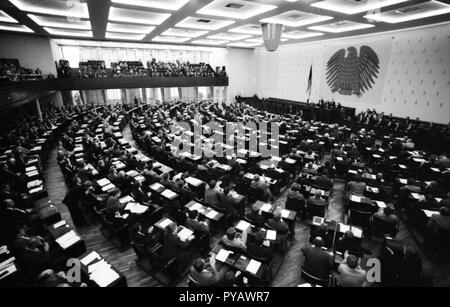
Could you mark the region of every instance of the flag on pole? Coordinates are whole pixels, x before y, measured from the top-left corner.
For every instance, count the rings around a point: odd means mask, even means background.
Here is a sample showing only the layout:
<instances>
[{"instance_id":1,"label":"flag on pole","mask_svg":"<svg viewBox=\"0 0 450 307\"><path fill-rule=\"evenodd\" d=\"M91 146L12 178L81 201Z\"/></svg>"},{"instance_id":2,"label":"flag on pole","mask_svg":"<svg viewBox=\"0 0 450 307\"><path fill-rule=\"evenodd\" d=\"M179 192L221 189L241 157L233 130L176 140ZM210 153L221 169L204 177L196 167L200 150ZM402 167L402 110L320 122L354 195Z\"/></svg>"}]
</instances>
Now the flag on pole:
<instances>
[{"instance_id":1,"label":"flag on pole","mask_svg":"<svg viewBox=\"0 0 450 307\"><path fill-rule=\"evenodd\" d=\"M311 97L312 83L312 66L311 64L310 71L308 81L307 90L308 100L309 102L310 95Z\"/></svg>"}]
</instances>

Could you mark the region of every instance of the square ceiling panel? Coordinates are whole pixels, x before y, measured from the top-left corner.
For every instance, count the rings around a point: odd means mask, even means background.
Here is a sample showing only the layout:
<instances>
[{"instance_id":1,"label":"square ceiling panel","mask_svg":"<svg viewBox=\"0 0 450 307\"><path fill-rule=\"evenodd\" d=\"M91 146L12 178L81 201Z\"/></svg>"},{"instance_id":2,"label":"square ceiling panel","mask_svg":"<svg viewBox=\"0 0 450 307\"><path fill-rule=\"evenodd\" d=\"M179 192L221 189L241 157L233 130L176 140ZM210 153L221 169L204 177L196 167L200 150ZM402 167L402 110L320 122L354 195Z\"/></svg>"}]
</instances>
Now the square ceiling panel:
<instances>
[{"instance_id":1,"label":"square ceiling panel","mask_svg":"<svg viewBox=\"0 0 450 307\"><path fill-rule=\"evenodd\" d=\"M216 0L211 3L203 8L197 11L198 14L209 15L229 18L238 19L247 19L260 14L267 12L276 8L276 6L247 1L237 0Z\"/></svg>"},{"instance_id":2,"label":"square ceiling panel","mask_svg":"<svg viewBox=\"0 0 450 307\"><path fill-rule=\"evenodd\" d=\"M109 20L112 21L132 23L140 24L153 25L160 25L169 18L172 14L162 13L157 13L148 11L140 10L126 9L114 7L111 7L109 13Z\"/></svg>"},{"instance_id":3,"label":"square ceiling panel","mask_svg":"<svg viewBox=\"0 0 450 307\"><path fill-rule=\"evenodd\" d=\"M156 37L151 40L155 42L175 43L182 43L186 42L192 38L181 37L167 36L156 36Z\"/></svg>"},{"instance_id":4,"label":"square ceiling panel","mask_svg":"<svg viewBox=\"0 0 450 307\"><path fill-rule=\"evenodd\" d=\"M405 2L410 0L326 0L310 4L312 6L341 13L347 14L351 15L369 11L396 4Z\"/></svg>"},{"instance_id":5,"label":"square ceiling panel","mask_svg":"<svg viewBox=\"0 0 450 307\"><path fill-rule=\"evenodd\" d=\"M450 5L441 2L435 1L431 1L422 3L384 12L381 13L369 14L363 17L372 20L390 23L398 23L430 17L448 13L450 13Z\"/></svg>"},{"instance_id":6,"label":"square ceiling panel","mask_svg":"<svg viewBox=\"0 0 450 307\"><path fill-rule=\"evenodd\" d=\"M251 37L253 36L244 34L229 33L219 33L219 34L208 36L208 39L227 40L232 41L236 41L250 38Z\"/></svg>"},{"instance_id":7,"label":"square ceiling panel","mask_svg":"<svg viewBox=\"0 0 450 307\"><path fill-rule=\"evenodd\" d=\"M18 23L18 21L10 16L4 12L5 11L0 10L0 22L11 23Z\"/></svg>"},{"instance_id":8,"label":"square ceiling panel","mask_svg":"<svg viewBox=\"0 0 450 307\"><path fill-rule=\"evenodd\" d=\"M308 27L308 29L333 33L339 33L358 30L370 28L375 27L374 25L354 22L352 21L344 20L342 21L336 22L328 24Z\"/></svg>"},{"instance_id":9,"label":"square ceiling panel","mask_svg":"<svg viewBox=\"0 0 450 307\"><path fill-rule=\"evenodd\" d=\"M132 40L137 41L141 40L145 38L146 34L125 33L124 33L106 32L105 37L105 38L109 39L122 40Z\"/></svg>"},{"instance_id":10,"label":"square ceiling panel","mask_svg":"<svg viewBox=\"0 0 450 307\"><path fill-rule=\"evenodd\" d=\"M277 23L282 24L286 26L293 27L298 27L311 24L333 19L333 17L329 16L318 15L311 13L304 12L296 10L293 10L286 12L279 15L268 18L262 19L261 22L268 23Z\"/></svg>"},{"instance_id":11,"label":"square ceiling panel","mask_svg":"<svg viewBox=\"0 0 450 307\"><path fill-rule=\"evenodd\" d=\"M325 34L317 32L312 32L297 30L293 30L291 31L285 31L282 36L282 37L291 39L296 40L303 39L307 38L321 36Z\"/></svg>"},{"instance_id":12,"label":"square ceiling panel","mask_svg":"<svg viewBox=\"0 0 450 307\"><path fill-rule=\"evenodd\" d=\"M44 27L44 30L48 32L49 34L59 36L81 37L91 37L93 36L91 31L87 31L71 29L60 29L54 28Z\"/></svg>"},{"instance_id":13,"label":"square ceiling panel","mask_svg":"<svg viewBox=\"0 0 450 307\"><path fill-rule=\"evenodd\" d=\"M87 30L91 30L91 23L87 20L83 20L75 18L56 17L44 16L29 14L28 13L28 17L34 21L37 24L44 27L65 28L72 29Z\"/></svg>"},{"instance_id":14,"label":"square ceiling panel","mask_svg":"<svg viewBox=\"0 0 450 307\"><path fill-rule=\"evenodd\" d=\"M196 40L192 41L193 44L208 45L214 46L218 46L223 45L230 42L230 41L225 40L221 40L203 39L199 39L201 40Z\"/></svg>"},{"instance_id":15,"label":"square ceiling panel","mask_svg":"<svg viewBox=\"0 0 450 307\"><path fill-rule=\"evenodd\" d=\"M195 38L206 34L210 32L209 31L201 30L183 29L179 28L171 28L162 33L162 35L171 36L186 37Z\"/></svg>"},{"instance_id":16,"label":"square ceiling panel","mask_svg":"<svg viewBox=\"0 0 450 307\"><path fill-rule=\"evenodd\" d=\"M148 34L154 30L156 28L153 26L147 26L139 25L125 24L115 23L109 22L107 25L107 32L125 33L144 34Z\"/></svg>"},{"instance_id":17,"label":"square ceiling panel","mask_svg":"<svg viewBox=\"0 0 450 307\"><path fill-rule=\"evenodd\" d=\"M248 24L246 25L234 28L229 30L229 32L245 34L256 35L262 35L262 30L261 25L257 24Z\"/></svg>"},{"instance_id":18,"label":"square ceiling panel","mask_svg":"<svg viewBox=\"0 0 450 307\"><path fill-rule=\"evenodd\" d=\"M23 11L35 13L53 15L74 17L81 18L89 19L89 13L87 4L78 0L38 0L40 1L32 0L8 0L18 8Z\"/></svg>"},{"instance_id":19,"label":"square ceiling panel","mask_svg":"<svg viewBox=\"0 0 450 307\"><path fill-rule=\"evenodd\" d=\"M5 31L22 32L29 33L33 33L35 32L31 29L23 25L18 24L4 23L0 23L0 31Z\"/></svg>"},{"instance_id":20,"label":"square ceiling panel","mask_svg":"<svg viewBox=\"0 0 450 307\"><path fill-rule=\"evenodd\" d=\"M214 31L230 25L236 22L233 21L227 20L220 20L207 18L195 17L187 17L176 25L176 27L195 29L208 30Z\"/></svg>"},{"instance_id":21,"label":"square ceiling panel","mask_svg":"<svg viewBox=\"0 0 450 307\"><path fill-rule=\"evenodd\" d=\"M190 1L191 0L111 0L112 3L125 4L125 5L145 7L176 11L183 7L184 5Z\"/></svg>"}]
</instances>

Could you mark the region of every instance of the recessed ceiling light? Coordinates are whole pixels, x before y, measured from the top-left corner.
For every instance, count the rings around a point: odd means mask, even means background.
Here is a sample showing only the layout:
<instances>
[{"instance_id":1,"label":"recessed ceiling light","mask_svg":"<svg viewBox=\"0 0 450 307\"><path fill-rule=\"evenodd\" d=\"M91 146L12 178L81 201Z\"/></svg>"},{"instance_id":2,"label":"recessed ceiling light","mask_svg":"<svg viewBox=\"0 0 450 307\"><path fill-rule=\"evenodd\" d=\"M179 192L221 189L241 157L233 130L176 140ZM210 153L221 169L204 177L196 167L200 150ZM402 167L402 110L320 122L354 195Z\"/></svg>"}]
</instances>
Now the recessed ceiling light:
<instances>
[{"instance_id":1,"label":"recessed ceiling light","mask_svg":"<svg viewBox=\"0 0 450 307\"><path fill-rule=\"evenodd\" d=\"M68 29L64 29L54 28L44 27L44 30L48 32L48 33L52 35L63 36L84 37L92 37L92 31L74 30Z\"/></svg>"},{"instance_id":2,"label":"recessed ceiling light","mask_svg":"<svg viewBox=\"0 0 450 307\"><path fill-rule=\"evenodd\" d=\"M74 17L81 18L89 19L89 13L87 4L83 3L78 0L64 0L66 1L54 0L39 1L33 0L8 0L18 8L23 11L42 14L64 16Z\"/></svg>"},{"instance_id":3,"label":"recessed ceiling light","mask_svg":"<svg viewBox=\"0 0 450 307\"><path fill-rule=\"evenodd\" d=\"M346 20L342 21L323 25L315 26L308 27L308 29L319 31L334 33L339 33L358 30L370 28L375 27L375 25L371 24L367 24L354 22Z\"/></svg>"},{"instance_id":4,"label":"recessed ceiling light","mask_svg":"<svg viewBox=\"0 0 450 307\"><path fill-rule=\"evenodd\" d=\"M191 42L194 44L208 45L217 46L222 45L230 42L231 41L223 40L218 40L204 39L200 39L202 40L196 40Z\"/></svg>"},{"instance_id":5,"label":"recessed ceiling light","mask_svg":"<svg viewBox=\"0 0 450 307\"><path fill-rule=\"evenodd\" d=\"M328 20L333 19L333 17L329 16L318 15L306 12L295 10L290 11L286 12L279 15L268 18L262 19L261 22L266 23L276 23L291 27L298 27L315 23L322 22Z\"/></svg>"},{"instance_id":6,"label":"recessed ceiling light","mask_svg":"<svg viewBox=\"0 0 450 307\"><path fill-rule=\"evenodd\" d=\"M162 35L169 36L187 37L194 38L207 34L210 31L202 30L183 29L177 28L171 28L162 33Z\"/></svg>"},{"instance_id":7,"label":"recessed ceiling light","mask_svg":"<svg viewBox=\"0 0 450 307\"><path fill-rule=\"evenodd\" d=\"M380 13L370 14L364 16L366 19L384 22L391 23L397 23L420 19L440 15L450 13L450 5L441 2L435 1L431 1L413 5L407 6L399 9L388 11Z\"/></svg>"},{"instance_id":8,"label":"recessed ceiling light","mask_svg":"<svg viewBox=\"0 0 450 307\"><path fill-rule=\"evenodd\" d=\"M214 31L230 25L236 22L234 21L226 20L222 20L206 18L191 17L187 17L176 25L176 27L184 28L197 29Z\"/></svg>"},{"instance_id":9,"label":"recessed ceiling light","mask_svg":"<svg viewBox=\"0 0 450 307\"><path fill-rule=\"evenodd\" d=\"M109 13L109 20L112 21L131 23L143 24L150 25L160 25L169 18L172 14L162 13L158 13L140 10L125 9L121 8L111 7Z\"/></svg>"},{"instance_id":10,"label":"recessed ceiling light","mask_svg":"<svg viewBox=\"0 0 450 307\"><path fill-rule=\"evenodd\" d=\"M141 40L145 38L146 34L125 33L106 32L105 37L107 39L127 40Z\"/></svg>"},{"instance_id":11,"label":"recessed ceiling light","mask_svg":"<svg viewBox=\"0 0 450 307\"><path fill-rule=\"evenodd\" d=\"M71 18L57 17L51 17L28 14L27 16L31 19L37 24L41 26L60 28L78 29L83 30L91 30L91 25L89 21Z\"/></svg>"},{"instance_id":12,"label":"recessed ceiling light","mask_svg":"<svg viewBox=\"0 0 450 307\"><path fill-rule=\"evenodd\" d=\"M158 42L175 43L183 43L191 39L189 38L182 37L164 36L158 36L152 39L152 41Z\"/></svg>"},{"instance_id":13,"label":"recessed ceiling light","mask_svg":"<svg viewBox=\"0 0 450 307\"><path fill-rule=\"evenodd\" d=\"M34 33L34 31L27 27L23 25L17 24L0 24L0 30L9 31L19 32Z\"/></svg>"},{"instance_id":14,"label":"recessed ceiling light","mask_svg":"<svg viewBox=\"0 0 450 307\"><path fill-rule=\"evenodd\" d=\"M0 22L11 23L18 23L18 21L10 16L6 13L4 11L0 10Z\"/></svg>"},{"instance_id":15,"label":"recessed ceiling light","mask_svg":"<svg viewBox=\"0 0 450 307\"><path fill-rule=\"evenodd\" d=\"M208 15L231 18L236 19L247 19L252 17L269 11L277 8L277 6L258 3L254 2L239 0L216 0L196 12L199 14Z\"/></svg>"},{"instance_id":16,"label":"recessed ceiling light","mask_svg":"<svg viewBox=\"0 0 450 307\"><path fill-rule=\"evenodd\" d=\"M311 6L317 7L322 9L329 10L346 14L351 15L369 11L396 4L405 2L410 0L377 0L373 1L367 0L326 0L311 4Z\"/></svg>"},{"instance_id":17,"label":"recessed ceiling light","mask_svg":"<svg viewBox=\"0 0 450 307\"><path fill-rule=\"evenodd\" d=\"M161 9L177 11L190 1L191 0L111 0L112 3L125 4L125 5L138 6L144 7Z\"/></svg>"},{"instance_id":18,"label":"recessed ceiling light","mask_svg":"<svg viewBox=\"0 0 450 307\"><path fill-rule=\"evenodd\" d=\"M227 40L232 41L236 41L250 38L252 36L250 35L241 34L229 33L219 33L219 34L208 36L208 39Z\"/></svg>"},{"instance_id":19,"label":"recessed ceiling light","mask_svg":"<svg viewBox=\"0 0 450 307\"><path fill-rule=\"evenodd\" d=\"M153 26L134 25L128 24L122 24L109 22L107 25L107 32L126 33L143 34L147 35L155 29L155 27Z\"/></svg>"}]
</instances>

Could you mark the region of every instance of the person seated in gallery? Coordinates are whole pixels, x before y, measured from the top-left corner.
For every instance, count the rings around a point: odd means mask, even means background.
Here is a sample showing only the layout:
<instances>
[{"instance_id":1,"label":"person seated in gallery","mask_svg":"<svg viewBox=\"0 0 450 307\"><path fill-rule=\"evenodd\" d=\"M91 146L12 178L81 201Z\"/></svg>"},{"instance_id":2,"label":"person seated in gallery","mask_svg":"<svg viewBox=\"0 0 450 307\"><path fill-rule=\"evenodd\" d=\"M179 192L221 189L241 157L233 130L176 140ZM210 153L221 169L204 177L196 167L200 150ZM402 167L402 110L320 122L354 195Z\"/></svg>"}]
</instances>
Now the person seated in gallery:
<instances>
[{"instance_id":1,"label":"person seated in gallery","mask_svg":"<svg viewBox=\"0 0 450 307\"><path fill-rule=\"evenodd\" d=\"M237 233L234 227L230 227L222 238L222 244L226 247L230 248L234 250L238 250L245 251L247 247L246 246L247 239L248 235L249 234L245 231L240 235Z\"/></svg>"}]
</instances>

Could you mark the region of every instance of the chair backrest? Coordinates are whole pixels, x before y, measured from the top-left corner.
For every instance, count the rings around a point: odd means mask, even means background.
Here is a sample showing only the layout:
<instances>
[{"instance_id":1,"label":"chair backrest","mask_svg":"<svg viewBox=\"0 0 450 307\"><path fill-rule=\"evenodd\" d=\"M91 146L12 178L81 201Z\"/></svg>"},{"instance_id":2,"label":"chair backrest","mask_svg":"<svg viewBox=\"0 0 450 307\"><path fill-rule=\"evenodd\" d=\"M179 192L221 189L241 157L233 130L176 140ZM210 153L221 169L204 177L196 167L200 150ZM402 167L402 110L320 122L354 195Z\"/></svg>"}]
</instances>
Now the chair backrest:
<instances>
[{"instance_id":1,"label":"chair backrest","mask_svg":"<svg viewBox=\"0 0 450 307\"><path fill-rule=\"evenodd\" d=\"M316 285L324 286L324 287L328 286L329 280L330 279L322 279L314 276L310 274L303 270L302 270L301 274L301 278L310 283Z\"/></svg>"}]
</instances>

